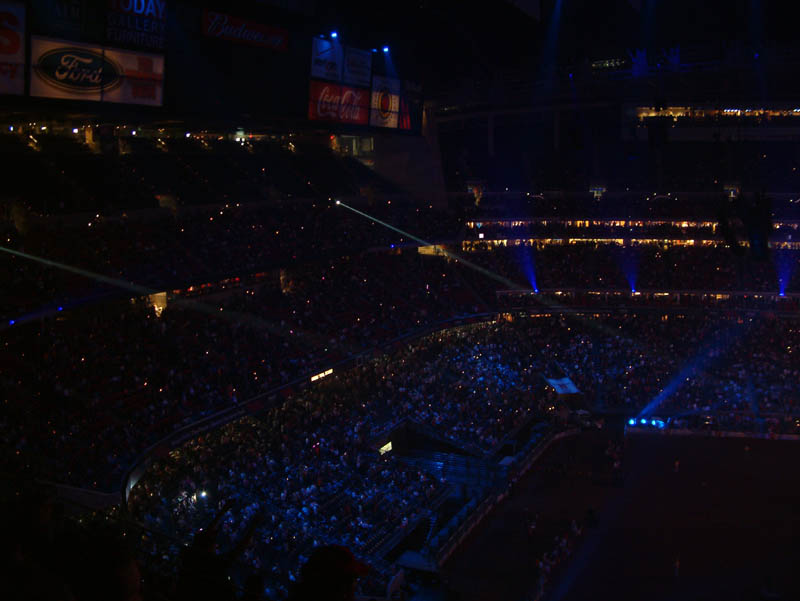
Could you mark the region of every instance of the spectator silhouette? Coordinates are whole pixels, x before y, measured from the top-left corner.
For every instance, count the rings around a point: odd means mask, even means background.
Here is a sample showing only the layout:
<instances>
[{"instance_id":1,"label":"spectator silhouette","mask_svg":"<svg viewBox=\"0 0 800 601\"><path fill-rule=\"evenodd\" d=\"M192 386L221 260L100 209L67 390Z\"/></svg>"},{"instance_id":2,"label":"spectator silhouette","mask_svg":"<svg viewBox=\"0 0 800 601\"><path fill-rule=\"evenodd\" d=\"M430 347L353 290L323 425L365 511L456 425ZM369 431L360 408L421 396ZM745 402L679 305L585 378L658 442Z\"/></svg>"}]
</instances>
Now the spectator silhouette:
<instances>
[{"instance_id":1,"label":"spectator silhouette","mask_svg":"<svg viewBox=\"0 0 800 601\"><path fill-rule=\"evenodd\" d=\"M235 598L235 590L230 577L229 572L236 559L251 542L260 520L258 516L251 520L242 536L232 549L223 553L216 553L216 541L220 524L224 516L231 507L230 501L226 501L218 513L206 529L200 529L195 535L192 543L183 554L178 583L178 599L195 601L202 598L213 599L223 601Z\"/></svg>"},{"instance_id":2,"label":"spectator silhouette","mask_svg":"<svg viewBox=\"0 0 800 601\"><path fill-rule=\"evenodd\" d=\"M317 547L312 553L308 560L301 569L300 578L289 595L289 601L349 601L354 599L357 579L369 573L369 566L358 561L349 549L343 546L335 545Z\"/></svg>"}]
</instances>

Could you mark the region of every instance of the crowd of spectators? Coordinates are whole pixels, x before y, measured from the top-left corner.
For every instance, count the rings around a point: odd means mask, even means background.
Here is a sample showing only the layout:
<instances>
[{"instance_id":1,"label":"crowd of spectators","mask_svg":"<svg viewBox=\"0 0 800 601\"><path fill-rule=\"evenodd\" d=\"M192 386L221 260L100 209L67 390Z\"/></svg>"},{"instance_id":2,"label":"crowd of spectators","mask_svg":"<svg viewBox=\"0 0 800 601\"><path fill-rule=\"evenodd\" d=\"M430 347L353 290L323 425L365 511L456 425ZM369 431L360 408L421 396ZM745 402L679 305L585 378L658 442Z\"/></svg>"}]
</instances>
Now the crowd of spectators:
<instances>
[{"instance_id":1,"label":"crowd of spectators","mask_svg":"<svg viewBox=\"0 0 800 601\"><path fill-rule=\"evenodd\" d=\"M135 136L124 128L64 128L18 124L13 130L0 133L0 156L11 172L19 174L6 185L6 195L17 199L34 212L51 214L90 213L127 209L145 209L168 205L199 205L265 201L300 198L321 200L335 195L358 195L366 190L372 193L395 193L399 189L386 179L356 161L336 154L325 144L303 141L286 135L269 138L231 140L215 135L139 130Z\"/></svg>"},{"instance_id":2,"label":"crowd of spectators","mask_svg":"<svg viewBox=\"0 0 800 601\"><path fill-rule=\"evenodd\" d=\"M265 518L256 535L254 547L243 556L251 570L270 569L274 590L281 591L309 548L319 544L341 543L364 555L374 548L381 539L413 522L427 505L447 484L402 463L391 454L379 455L375 437L386 432L387 426L405 418L427 424L449 440L475 452L491 453L516 426L539 415L532 394L536 372L528 340L512 329L490 326L472 326L437 334L353 370L327 379L255 418L247 418L193 440L154 465L133 492L131 504L136 515L151 529L185 537L198 528L222 499L234 500L236 508L220 528L226 542L239 537L238 529L258 513Z\"/></svg>"},{"instance_id":3,"label":"crowd of spectators","mask_svg":"<svg viewBox=\"0 0 800 601\"><path fill-rule=\"evenodd\" d=\"M466 257L510 281L505 287L471 272L469 276L475 286L488 291L492 288L531 288L534 284L540 289L560 290L577 289L603 290L704 291L720 292L735 291L790 293L800 290L800 250L778 250L767 260L757 260L749 254L738 255L725 246L675 246L645 245L634 247L588 242L574 244L526 245L490 248L479 243Z\"/></svg>"},{"instance_id":4,"label":"crowd of spectators","mask_svg":"<svg viewBox=\"0 0 800 601\"><path fill-rule=\"evenodd\" d=\"M495 293L491 281L456 262L406 251L363 254L358 262L344 258L288 269L258 285L240 287L213 297L202 296L171 303L159 316L141 303L108 303L59 313L57 318L6 329L2 353L13 369L3 373L4 384L18 391L6 414L28 425L10 436L17 466L28 468L37 457L58 466L45 471L77 484L105 488L121 476L130 460L143 448L183 424L266 391L414 330L419 330L452 317L487 310ZM748 360L758 359L764 383L751 394L752 385L739 383L715 388L715 396L742 398L755 395L772 406L794 401L785 395L784 376L775 369L783 364L791 372L791 361L775 361L775 354L788 354L794 343L795 330L774 322L756 346L744 346L735 362L745 374ZM664 324L639 316L630 325L631 332L654 340L649 361L662 357L664 378L680 366L668 345L685 334L664 332ZM483 253L475 258L500 274L519 268L511 249ZM588 389L617 377L607 365L588 363L584 378ZM696 404L706 383L696 378L689 393L685 387L672 400ZM612 337L595 343L618 346L624 356L625 344ZM570 278L581 270L568 269L566 261L563 274ZM715 323L714 316L704 316L705 323ZM42 412L29 412L30 406L42 407ZM562 342L553 341L556 349L566 348ZM764 358L751 352L764 348ZM81 465L84 473L77 473L72 465ZM619 403L620 394L609 401Z\"/></svg>"},{"instance_id":5,"label":"crowd of spectators","mask_svg":"<svg viewBox=\"0 0 800 601\"><path fill-rule=\"evenodd\" d=\"M458 313L475 313L480 304L438 258L409 255L368 254L359 262L341 260L329 263L320 278L319 271L293 270L257 289L239 288L221 298L193 297L168 304L159 314L143 300L110 302L57 313L58 317L7 328L2 349L4 364L14 367L2 373L4 385L16 391L8 406L6 426L16 466L37 471L36 461L54 461L47 474L81 485L104 489L120 477L135 454L178 427L221 408L233 405L394 338L411 330L422 329ZM14 430L14 423L26 426ZM31 413L30 406L42 408Z\"/></svg>"},{"instance_id":6,"label":"crowd of spectators","mask_svg":"<svg viewBox=\"0 0 800 601\"><path fill-rule=\"evenodd\" d=\"M377 451L376 437L396 420L406 418L425 423L466 450L490 453L525 419L543 419L554 396L542 387L542 376L568 376L591 402L633 414L656 399L650 413L682 419L692 415L744 413L785 420L797 412L796 368L790 354L800 332L795 325L774 318L628 314L615 316L544 317L467 326L436 334L325 381L255 418L248 418L194 440L157 463L134 490L132 505L140 518L152 528L186 536L202 522L219 499L234 498L240 508L230 515L230 530L222 529L233 541L255 513L269 513L264 525L258 529L254 554L244 556L256 570L271 548L278 548L274 561L284 558L302 559L304 549L316 543L345 543L366 556L375 546L375 539L413 520L444 484ZM297 567L289 562L273 573L277 584ZM745 369L741 362L756 347L757 368ZM773 346L775 335L783 335L785 346ZM391 512L381 501L394 495Z\"/></svg>"},{"instance_id":7,"label":"crowd of spectators","mask_svg":"<svg viewBox=\"0 0 800 601\"><path fill-rule=\"evenodd\" d=\"M152 216L140 219L99 217L78 223L30 218L3 221L4 247L78 269L157 290L181 289L217 281L353 255L368 249L391 249L410 242L406 237L335 205L326 199L322 201L280 205L224 205L174 214L156 210ZM117 292L112 285L21 257L3 253L1 264L10 277L7 295L3 295L0 313L4 317L15 318L30 311L81 302ZM415 207L391 211L392 224L421 236L454 239L460 226L448 213L427 208ZM385 218L391 204L367 208L374 216Z\"/></svg>"},{"instance_id":8,"label":"crowd of spectators","mask_svg":"<svg viewBox=\"0 0 800 601\"><path fill-rule=\"evenodd\" d=\"M381 589L390 570L375 553L388 536L414 523L437 497L448 492L448 483L376 450L375 440L403 418L419 422L468 453L491 457L511 433L532 420L545 420L556 396L544 378L570 378L588 406L631 414L643 409L693 428L722 427L798 434L800 327L794 319L743 311L598 310L524 318L502 317L492 322L440 331L409 343L398 341L460 317L506 307L497 290L516 286L545 289L762 291L798 290L798 251L776 251L767 262L722 246L622 246L594 242L494 248L480 245L464 256L484 270L479 272L450 257L419 253L409 237L338 207L325 194L349 188L325 179L325 168L293 193L314 199L303 204L226 202L225 183L197 142L172 142L162 152L179 165L151 172L208 178L204 201L225 204L136 218L95 216L88 223L56 222L20 212L2 222L5 247L101 275L97 279L5 253L0 260L9 277L0 305L4 323L0 383L7 392L0 431L6 451L2 469L19 477L39 477L99 490L118 490L126 471L145 448L182 427L224 409L244 408L245 402L347 361L348 370L262 403L263 411L197 437L155 462L132 492L131 507L137 520L162 536L145 545L155 562L173 554L216 514L214 535L193 539L208 555L215 545L240 551L241 562L224 569L258 576L260 595L283 597L313 546L343 543L376 568L367 585ZM368 207L369 213L431 241L457 244L461 224L453 215L428 208L391 209L388 203ZM535 227L509 233L620 237L618 228ZM138 287L121 291L106 278L172 292L166 307L153 307ZM241 184L262 201L281 175L276 174ZM543 558L542 569L557 564L569 537ZM248 169L272 151L266 147L245 151ZM710 228L681 229L678 237L707 236ZM676 226L655 226L647 235L676 235ZM132 166L154 149L130 150ZM156 194L142 182L138 194ZM226 162L241 149L229 147ZM495 227L492 237L510 234ZM549 299L539 309L558 306ZM80 164L98 161L81 155Z\"/></svg>"}]
</instances>

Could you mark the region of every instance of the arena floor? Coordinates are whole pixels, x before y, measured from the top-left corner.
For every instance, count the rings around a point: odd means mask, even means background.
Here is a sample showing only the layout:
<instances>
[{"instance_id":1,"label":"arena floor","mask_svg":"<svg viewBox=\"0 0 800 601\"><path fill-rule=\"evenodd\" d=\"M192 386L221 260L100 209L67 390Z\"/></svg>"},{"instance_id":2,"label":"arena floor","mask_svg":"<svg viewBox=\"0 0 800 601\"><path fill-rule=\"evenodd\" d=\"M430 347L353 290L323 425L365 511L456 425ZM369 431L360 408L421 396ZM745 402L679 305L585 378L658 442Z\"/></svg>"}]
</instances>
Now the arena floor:
<instances>
[{"instance_id":1,"label":"arena floor","mask_svg":"<svg viewBox=\"0 0 800 601\"><path fill-rule=\"evenodd\" d=\"M565 521L583 516L592 507L598 517L596 526L586 531L569 562L558 570L547 600L616 599L729 599L800 599L800 443L736 439L684 438L640 435L627 438L624 485L612 487L605 476L604 451L610 435L606 432L580 436L551 448L538 467L524 478L510 497L477 530L445 566L443 575L450 587L447 597L473 601L522 601L534 587L538 550ZM524 523L536 513L541 535L529 540Z\"/></svg>"}]
</instances>

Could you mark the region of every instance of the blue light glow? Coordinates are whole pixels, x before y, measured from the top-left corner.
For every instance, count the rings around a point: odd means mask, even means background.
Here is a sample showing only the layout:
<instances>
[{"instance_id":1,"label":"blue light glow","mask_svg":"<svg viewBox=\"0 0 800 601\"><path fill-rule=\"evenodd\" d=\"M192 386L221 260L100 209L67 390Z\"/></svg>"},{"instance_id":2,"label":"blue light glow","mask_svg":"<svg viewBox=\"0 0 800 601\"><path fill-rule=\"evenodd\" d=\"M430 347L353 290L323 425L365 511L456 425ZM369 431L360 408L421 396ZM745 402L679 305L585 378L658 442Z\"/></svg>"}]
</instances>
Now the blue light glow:
<instances>
[{"instance_id":1,"label":"blue light glow","mask_svg":"<svg viewBox=\"0 0 800 601\"><path fill-rule=\"evenodd\" d=\"M383 50L384 53L388 53L389 51L389 47L384 45Z\"/></svg>"},{"instance_id":2,"label":"blue light glow","mask_svg":"<svg viewBox=\"0 0 800 601\"><path fill-rule=\"evenodd\" d=\"M643 418L640 419L640 424L645 425L647 424L647 420Z\"/></svg>"},{"instance_id":3,"label":"blue light glow","mask_svg":"<svg viewBox=\"0 0 800 601\"><path fill-rule=\"evenodd\" d=\"M617 261L622 272L627 281L632 294L637 293L637 286L639 263L639 254L637 249L629 247L623 247L618 250Z\"/></svg>"},{"instance_id":4,"label":"blue light glow","mask_svg":"<svg viewBox=\"0 0 800 601\"><path fill-rule=\"evenodd\" d=\"M15 320L13 320L13 319L9 321L9 325L14 325L16 323Z\"/></svg>"},{"instance_id":5,"label":"blue light glow","mask_svg":"<svg viewBox=\"0 0 800 601\"><path fill-rule=\"evenodd\" d=\"M525 245L519 245L515 254L518 262L531 288L535 294L539 292L536 274L534 257L532 247Z\"/></svg>"},{"instance_id":6,"label":"blue light glow","mask_svg":"<svg viewBox=\"0 0 800 601\"><path fill-rule=\"evenodd\" d=\"M778 280L779 295L784 296L788 285L792 278L796 263L796 260L792 251L785 249L777 249L774 255Z\"/></svg>"},{"instance_id":7,"label":"blue light glow","mask_svg":"<svg viewBox=\"0 0 800 601\"><path fill-rule=\"evenodd\" d=\"M651 420L651 424L652 426L656 426L656 420Z\"/></svg>"},{"instance_id":8,"label":"blue light glow","mask_svg":"<svg viewBox=\"0 0 800 601\"><path fill-rule=\"evenodd\" d=\"M330 33L331 37L331 38L336 39L338 37L338 33L335 31L334 31Z\"/></svg>"},{"instance_id":9,"label":"blue light glow","mask_svg":"<svg viewBox=\"0 0 800 601\"><path fill-rule=\"evenodd\" d=\"M60 312L61 311L63 311L63 306L59 306L57 310Z\"/></svg>"},{"instance_id":10,"label":"blue light glow","mask_svg":"<svg viewBox=\"0 0 800 601\"><path fill-rule=\"evenodd\" d=\"M715 332L707 337L702 343L695 354L678 372L673 375L663 388L641 411L641 415L653 414L658 408L678 390L689 382L693 380L698 373L705 369L728 348L744 334L745 329L732 324L731 327Z\"/></svg>"},{"instance_id":11,"label":"blue light glow","mask_svg":"<svg viewBox=\"0 0 800 601\"><path fill-rule=\"evenodd\" d=\"M630 418L628 421L628 425L633 426L637 425L636 424L636 419L634 418Z\"/></svg>"}]
</instances>

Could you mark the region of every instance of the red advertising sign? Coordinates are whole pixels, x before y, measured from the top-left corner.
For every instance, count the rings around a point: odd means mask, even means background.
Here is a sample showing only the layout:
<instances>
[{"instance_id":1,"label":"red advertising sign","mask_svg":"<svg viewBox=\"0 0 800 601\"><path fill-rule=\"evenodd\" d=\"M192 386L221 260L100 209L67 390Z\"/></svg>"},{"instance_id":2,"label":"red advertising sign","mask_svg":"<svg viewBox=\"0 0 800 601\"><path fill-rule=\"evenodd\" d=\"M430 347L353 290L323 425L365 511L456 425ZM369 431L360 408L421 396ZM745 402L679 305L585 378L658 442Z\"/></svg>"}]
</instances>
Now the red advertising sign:
<instances>
[{"instance_id":1,"label":"red advertising sign","mask_svg":"<svg viewBox=\"0 0 800 601\"><path fill-rule=\"evenodd\" d=\"M25 9L24 4L0 2L0 94L22 94L24 90L25 44Z\"/></svg>"},{"instance_id":2,"label":"red advertising sign","mask_svg":"<svg viewBox=\"0 0 800 601\"><path fill-rule=\"evenodd\" d=\"M205 9L203 13L203 33L207 36L241 43L270 48L277 51L286 51L288 46L288 31L283 29L260 24L211 10Z\"/></svg>"},{"instance_id":3,"label":"red advertising sign","mask_svg":"<svg viewBox=\"0 0 800 601\"><path fill-rule=\"evenodd\" d=\"M369 121L370 107L370 90L356 88L325 82L312 80L310 84L309 105L309 119L332 121L351 124L367 125Z\"/></svg>"}]
</instances>

